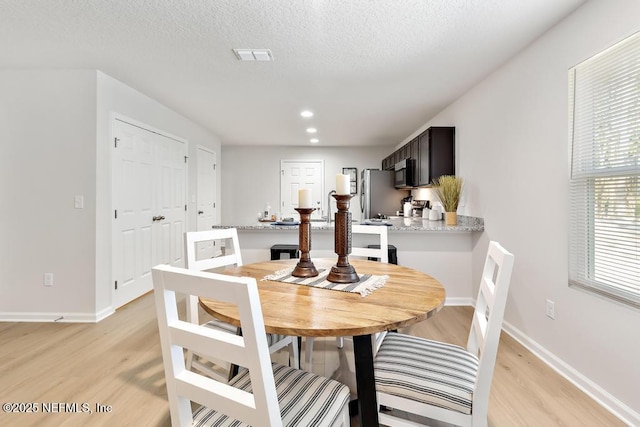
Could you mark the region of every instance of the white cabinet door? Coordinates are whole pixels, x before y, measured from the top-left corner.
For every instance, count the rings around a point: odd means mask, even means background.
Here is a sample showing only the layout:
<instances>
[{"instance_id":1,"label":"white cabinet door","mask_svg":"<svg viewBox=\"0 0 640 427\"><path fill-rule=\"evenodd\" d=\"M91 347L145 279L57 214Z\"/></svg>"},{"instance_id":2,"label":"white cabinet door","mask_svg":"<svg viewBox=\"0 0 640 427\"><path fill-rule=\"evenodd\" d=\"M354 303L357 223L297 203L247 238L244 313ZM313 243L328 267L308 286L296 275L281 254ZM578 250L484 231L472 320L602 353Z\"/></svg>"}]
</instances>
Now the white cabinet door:
<instances>
[{"instance_id":1,"label":"white cabinet door","mask_svg":"<svg viewBox=\"0 0 640 427\"><path fill-rule=\"evenodd\" d=\"M113 305L116 308L152 290L151 267L163 263L179 266L183 266L183 237L185 220L186 144L181 142L115 119L113 125L114 140L112 162L112 201L114 210L112 224L112 266L114 284Z\"/></svg>"},{"instance_id":2,"label":"white cabinet door","mask_svg":"<svg viewBox=\"0 0 640 427\"><path fill-rule=\"evenodd\" d=\"M294 209L298 207L298 190L302 188L309 188L312 192L312 198L314 206L317 210L313 212L312 218L318 218L322 215L323 202L324 161L320 160L306 161L291 160L281 160L281 192L280 211L284 217L290 217L299 218L298 214Z\"/></svg>"}]
</instances>

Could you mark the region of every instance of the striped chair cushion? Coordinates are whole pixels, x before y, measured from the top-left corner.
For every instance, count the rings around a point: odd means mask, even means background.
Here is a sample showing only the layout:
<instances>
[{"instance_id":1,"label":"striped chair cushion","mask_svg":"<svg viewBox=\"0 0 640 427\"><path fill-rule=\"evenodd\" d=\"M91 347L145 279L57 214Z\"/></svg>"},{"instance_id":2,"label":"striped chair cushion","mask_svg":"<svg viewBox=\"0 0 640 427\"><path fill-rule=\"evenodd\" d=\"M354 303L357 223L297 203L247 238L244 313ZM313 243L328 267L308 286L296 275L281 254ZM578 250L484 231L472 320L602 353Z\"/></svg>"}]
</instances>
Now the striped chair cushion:
<instances>
[{"instance_id":1,"label":"striped chair cushion","mask_svg":"<svg viewBox=\"0 0 640 427\"><path fill-rule=\"evenodd\" d=\"M477 357L462 347L397 333L388 333L383 342L375 358L375 371L376 391L460 412L464 414L471 414L473 391L479 362Z\"/></svg>"},{"instance_id":2,"label":"striped chair cushion","mask_svg":"<svg viewBox=\"0 0 640 427\"><path fill-rule=\"evenodd\" d=\"M214 319L207 322L204 326L214 329L219 330L230 333L235 334L237 333L237 327L231 324L215 319ZM267 342L269 347L286 337L285 335L267 334Z\"/></svg>"},{"instance_id":3,"label":"striped chair cushion","mask_svg":"<svg viewBox=\"0 0 640 427\"><path fill-rule=\"evenodd\" d=\"M238 329L237 327L229 323L221 321L222 320L213 319L204 324L206 327L222 331L229 333L236 334Z\"/></svg>"},{"instance_id":4,"label":"striped chair cushion","mask_svg":"<svg viewBox=\"0 0 640 427\"><path fill-rule=\"evenodd\" d=\"M332 426L338 420L348 401L350 395L348 387L336 381L307 372L272 363L274 377L283 426L316 427ZM194 413L194 419L193 426L246 427L247 424L230 418L225 415L205 407L200 407ZM249 371L243 368L240 373L228 383L233 386L249 392L252 392Z\"/></svg>"}]
</instances>

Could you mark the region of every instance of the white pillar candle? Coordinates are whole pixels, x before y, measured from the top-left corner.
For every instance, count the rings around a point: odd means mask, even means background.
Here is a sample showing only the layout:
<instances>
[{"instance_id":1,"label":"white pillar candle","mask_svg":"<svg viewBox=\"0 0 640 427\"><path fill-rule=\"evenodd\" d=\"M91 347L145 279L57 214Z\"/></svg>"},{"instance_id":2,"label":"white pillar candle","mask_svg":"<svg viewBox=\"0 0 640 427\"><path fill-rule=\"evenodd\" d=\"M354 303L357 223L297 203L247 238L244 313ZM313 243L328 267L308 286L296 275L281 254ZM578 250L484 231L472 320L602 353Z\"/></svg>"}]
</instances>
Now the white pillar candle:
<instances>
[{"instance_id":1,"label":"white pillar candle","mask_svg":"<svg viewBox=\"0 0 640 427\"><path fill-rule=\"evenodd\" d=\"M338 173L336 179L336 194L341 195L349 195L350 193L350 179L349 175Z\"/></svg>"},{"instance_id":2,"label":"white pillar candle","mask_svg":"<svg viewBox=\"0 0 640 427\"><path fill-rule=\"evenodd\" d=\"M304 188L299 190L298 195L298 208L311 208L312 206L312 194L311 189Z\"/></svg>"}]
</instances>

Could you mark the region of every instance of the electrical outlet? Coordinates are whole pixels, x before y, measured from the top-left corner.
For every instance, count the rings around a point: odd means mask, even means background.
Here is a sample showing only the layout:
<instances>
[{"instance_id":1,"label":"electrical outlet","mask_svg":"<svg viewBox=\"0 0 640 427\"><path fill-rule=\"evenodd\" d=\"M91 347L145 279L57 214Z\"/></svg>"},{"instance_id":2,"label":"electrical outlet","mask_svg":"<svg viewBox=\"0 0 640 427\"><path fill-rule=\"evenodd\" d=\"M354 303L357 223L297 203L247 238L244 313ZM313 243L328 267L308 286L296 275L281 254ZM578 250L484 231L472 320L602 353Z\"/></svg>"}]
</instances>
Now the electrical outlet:
<instances>
[{"instance_id":1,"label":"electrical outlet","mask_svg":"<svg viewBox=\"0 0 640 427\"><path fill-rule=\"evenodd\" d=\"M46 286L53 286L53 273L45 273L43 279L43 285Z\"/></svg>"},{"instance_id":2,"label":"electrical outlet","mask_svg":"<svg viewBox=\"0 0 640 427\"><path fill-rule=\"evenodd\" d=\"M550 318L551 319L555 319L555 302L548 299L546 301L546 316Z\"/></svg>"}]
</instances>

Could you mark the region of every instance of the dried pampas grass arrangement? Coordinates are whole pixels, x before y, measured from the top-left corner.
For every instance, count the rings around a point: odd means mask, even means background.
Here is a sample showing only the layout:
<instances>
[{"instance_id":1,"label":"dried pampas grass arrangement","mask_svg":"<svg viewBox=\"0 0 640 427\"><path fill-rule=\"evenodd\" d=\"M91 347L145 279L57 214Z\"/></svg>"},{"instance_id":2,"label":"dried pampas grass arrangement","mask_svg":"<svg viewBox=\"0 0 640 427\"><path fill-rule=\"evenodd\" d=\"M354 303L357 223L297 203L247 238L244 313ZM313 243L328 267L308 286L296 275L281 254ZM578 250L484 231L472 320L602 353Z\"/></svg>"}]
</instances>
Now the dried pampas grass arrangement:
<instances>
[{"instance_id":1,"label":"dried pampas grass arrangement","mask_svg":"<svg viewBox=\"0 0 640 427\"><path fill-rule=\"evenodd\" d=\"M445 209L445 212L456 212L460 200L463 183L463 178L450 175L443 175L438 178L433 189L436 196Z\"/></svg>"}]
</instances>

